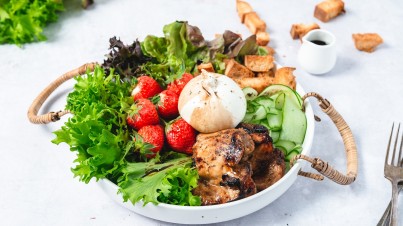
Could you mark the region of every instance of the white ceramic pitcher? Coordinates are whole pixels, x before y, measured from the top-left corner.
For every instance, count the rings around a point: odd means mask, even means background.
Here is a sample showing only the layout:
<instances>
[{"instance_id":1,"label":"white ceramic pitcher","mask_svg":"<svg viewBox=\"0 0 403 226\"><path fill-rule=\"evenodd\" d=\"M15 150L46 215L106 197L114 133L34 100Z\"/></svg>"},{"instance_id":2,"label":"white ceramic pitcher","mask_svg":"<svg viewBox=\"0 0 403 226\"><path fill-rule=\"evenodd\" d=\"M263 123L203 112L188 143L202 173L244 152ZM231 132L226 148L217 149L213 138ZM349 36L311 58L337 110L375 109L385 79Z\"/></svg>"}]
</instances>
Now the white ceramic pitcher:
<instances>
[{"instance_id":1,"label":"white ceramic pitcher","mask_svg":"<svg viewBox=\"0 0 403 226\"><path fill-rule=\"evenodd\" d=\"M302 45L300 48L298 55L298 60L302 68L306 71L312 74L323 74L329 72L335 65L337 57L336 48L336 39L334 35L329 32L325 30L320 29L316 29L307 33L302 39Z\"/></svg>"}]
</instances>

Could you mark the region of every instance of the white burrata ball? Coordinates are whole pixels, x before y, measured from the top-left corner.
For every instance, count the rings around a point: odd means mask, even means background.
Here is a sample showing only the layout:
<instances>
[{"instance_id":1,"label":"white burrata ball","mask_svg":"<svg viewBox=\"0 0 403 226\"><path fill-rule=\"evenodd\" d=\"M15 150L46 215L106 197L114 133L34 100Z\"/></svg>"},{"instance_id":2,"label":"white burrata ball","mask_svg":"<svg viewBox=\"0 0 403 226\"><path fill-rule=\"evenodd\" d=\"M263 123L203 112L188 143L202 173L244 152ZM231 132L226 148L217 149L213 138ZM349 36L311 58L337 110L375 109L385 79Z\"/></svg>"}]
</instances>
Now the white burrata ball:
<instances>
[{"instance_id":1,"label":"white burrata ball","mask_svg":"<svg viewBox=\"0 0 403 226\"><path fill-rule=\"evenodd\" d=\"M181 117L195 129L202 133L210 133L222 130L236 127L241 122L245 115L246 111L246 100L243 92L239 86L230 78L224 75L208 72L203 70L201 74L189 81L182 91L179 98L178 107Z\"/></svg>"}]
</instances>

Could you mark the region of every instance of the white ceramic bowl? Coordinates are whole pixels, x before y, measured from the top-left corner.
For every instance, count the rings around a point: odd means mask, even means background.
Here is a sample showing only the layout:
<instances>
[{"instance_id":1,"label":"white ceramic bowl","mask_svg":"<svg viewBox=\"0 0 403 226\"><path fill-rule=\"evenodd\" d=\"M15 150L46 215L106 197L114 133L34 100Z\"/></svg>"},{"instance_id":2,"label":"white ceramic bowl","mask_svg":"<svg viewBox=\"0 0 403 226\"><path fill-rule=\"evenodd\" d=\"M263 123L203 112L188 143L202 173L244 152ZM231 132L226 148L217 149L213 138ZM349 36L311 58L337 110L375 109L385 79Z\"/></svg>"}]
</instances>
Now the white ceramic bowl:
<instances>
[{"instance_id":1,"label":"white ceramic bowl","mask_svg":"<svg viewBox=\"0 0 403 226\"><path fill-rule=\"evenodd\" d=\"M199 206L195 207L185 206L179 206L167 204L161 204L157 205L151 204L144 206L142 202L139 202L134 205L129 201L124 203L121 194L118 194L118 186L110 181L105 179L98 182L99 186L114 200L120 205L138 214L161 221L183 224L206 224L226 221L242 217L254 212L266 206L282 195L296 180L297 174L303 163L298 161L280 180L268 188L252 196L239 200L223 204L208 206ZM312 108L309 102L305 101L307 124L307 129L305 139L302 146L303 148L302 154L308 155L311 147L314 133L314 116ZM297 84L297 91L302 97L305 93L301 86Z\"/></svg>"}]
</instances>

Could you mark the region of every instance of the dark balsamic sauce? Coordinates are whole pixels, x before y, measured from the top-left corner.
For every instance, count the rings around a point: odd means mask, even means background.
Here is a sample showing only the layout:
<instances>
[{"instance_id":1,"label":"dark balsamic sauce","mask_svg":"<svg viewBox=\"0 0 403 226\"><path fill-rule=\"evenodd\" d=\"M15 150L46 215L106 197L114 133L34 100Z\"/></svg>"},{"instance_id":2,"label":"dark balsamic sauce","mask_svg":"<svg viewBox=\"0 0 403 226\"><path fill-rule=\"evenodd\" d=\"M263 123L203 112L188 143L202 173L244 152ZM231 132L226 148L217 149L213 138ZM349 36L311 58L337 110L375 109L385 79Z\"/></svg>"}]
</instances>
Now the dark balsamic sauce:
<instances>
[{"instance_id":1,"label":"dark balsamic sauce","mask_svg":"<svg viewBox=\"0 0 403 226\"><path fill-rule=\"evenodd\" d=\"M327 43L323 41L319 40L312 40L309 42L311 42L317 45L327 45Z\"/></svg>"}]
</instances>

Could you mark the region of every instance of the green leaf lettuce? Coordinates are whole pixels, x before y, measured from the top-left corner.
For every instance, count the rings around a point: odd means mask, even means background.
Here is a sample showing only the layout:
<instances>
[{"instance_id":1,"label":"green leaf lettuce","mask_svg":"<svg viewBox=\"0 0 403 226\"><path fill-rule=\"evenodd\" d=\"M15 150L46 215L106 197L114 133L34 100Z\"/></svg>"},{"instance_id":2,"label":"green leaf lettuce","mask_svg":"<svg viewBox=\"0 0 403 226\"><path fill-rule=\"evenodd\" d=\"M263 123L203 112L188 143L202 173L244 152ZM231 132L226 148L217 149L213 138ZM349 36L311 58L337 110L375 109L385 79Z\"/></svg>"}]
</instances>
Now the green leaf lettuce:
<instances>
[{"instance_id":1,"label":"green leaf lettuce","mask_svg":"<svg viewBox=\"0 0 403 226\"><path fill-rule=\"evenodd\" d=\"M97 179L104 178L119 168L128 148L132 143L128 142L130 138L126 124L126 112L133 101L130 95L130 84L121 82L118 75L112 73L106 77L102 68L97 67L93 73L89 73L83 77L76 77L77 82L72 93L69 94L66 109L70 110L73 114L61 129L54 132L56 137L52 142L56 144L64 142L70 146L70 150L77 153L76 167L72 169L73 173L83 181L87 183L94 177Z\"/></svg>"}]
</instances>

